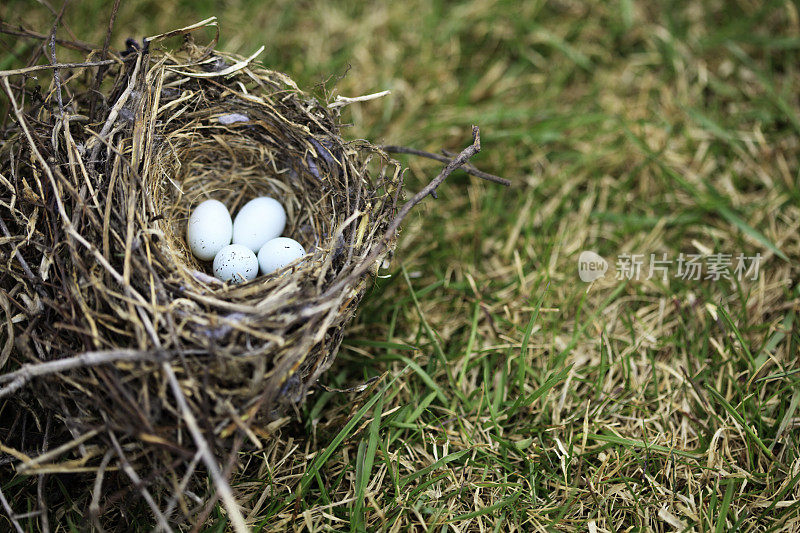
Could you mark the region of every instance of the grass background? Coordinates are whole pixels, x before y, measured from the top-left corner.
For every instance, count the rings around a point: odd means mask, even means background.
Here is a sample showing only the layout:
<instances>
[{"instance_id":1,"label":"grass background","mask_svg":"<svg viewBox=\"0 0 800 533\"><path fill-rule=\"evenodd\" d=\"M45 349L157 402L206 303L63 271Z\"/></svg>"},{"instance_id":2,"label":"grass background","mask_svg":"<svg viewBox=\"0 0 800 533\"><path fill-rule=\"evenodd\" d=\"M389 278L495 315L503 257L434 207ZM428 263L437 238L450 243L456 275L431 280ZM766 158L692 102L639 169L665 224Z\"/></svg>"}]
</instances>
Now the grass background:
<instances>
[{"instance_id":1,"label":"grass background","mask_svg":"<svg viewBox=\"0 0 800 533\"><path fill-rule=\"evenodd\" d=\"M384 375L362 394L316 390L296 417L285 420L265 450L241 458L245 469L232 482L254 530L635 531L800 531L798 310L800 101L800 13L791 1L512 1L355 3L161 0L121 2L112 46L216 16L220 19L220 49L248 55L264 43L261 61L318 94L358 95L390 89L391 97L348 107L349 136L437 151L467 146L473 122L482 128L483 150L474 163L515 183L507 189L457 173L405 223L395 262L368 294L335 365L321 380L330 388L345 388ZM631 280L615 280L614 264L619 253L665 254L674 261L681 254L762 254L757 280L684 280L677 277ZM89 0L69 4L59 36L102 45L111 3ZM54 18L46 3L9 0L0 9L3 23L47 33ZM0 34L0 69L22 67L38 40ZM612 262L607 276L590 285L578 280L577 259L582 250L593 250ZM52 511L59 531L79 528L84 495L64 493L65 504ZM409 188L415 191L439 170L435 164L410 158ZM227 519L218 507L202 531L225 531ZM2 480L4 493L13 495L15 480ZM79 59L73 52L59 50L59 60ZM35 516L23 522L32 531L39 530ZM130 518L143 529L148 518Z\"/></svg>"}]
</instances>

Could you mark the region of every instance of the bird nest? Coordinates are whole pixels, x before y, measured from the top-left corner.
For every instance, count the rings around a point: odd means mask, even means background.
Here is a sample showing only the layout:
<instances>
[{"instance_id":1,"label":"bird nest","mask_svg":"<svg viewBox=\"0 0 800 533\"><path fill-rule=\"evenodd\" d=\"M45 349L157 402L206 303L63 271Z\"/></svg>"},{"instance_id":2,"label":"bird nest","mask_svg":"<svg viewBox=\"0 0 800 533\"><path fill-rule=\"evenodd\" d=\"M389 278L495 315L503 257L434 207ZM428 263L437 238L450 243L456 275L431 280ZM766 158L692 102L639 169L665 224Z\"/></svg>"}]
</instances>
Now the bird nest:
<instances>
[{"instance_id":1,"label":"bird nest","mask_svg":"<svg viewBox=\"0 0 800 533\"><path fill-rule=\"evenodd\" d=\"M321 102L300 90L288 76L256 65L253 60L195 46L190 38L178 52L156 50L155 42L201 27L197 25L157 37L105 60L96 51L81 65L44 65L1 74L14 122L2 136L0 224L2 287L0 301L6 313L0 355L0 429L4 463L35 480L42 473L88 474L93 488L87 514L98 519L124 499L124 489L141 494L162 528L181 518L174 516L181 488L203 470L238 530L244 525L218 460L269 437L286 407L298 403L335 358L345 326L353 316L372 275L391 257L402 217L480 147L476 129L473 145L449 162L436 181L402 204L403 169L383 150L364 141L342 140L337 109L348 99ZM192 256L185 241L187 218L193 207L210 197L224 202L232 212L255 196L278 197L287 210L287 234L309 250L305 262L241 285L224 284L209 275L210 269ZM47 95L36 97L24 75L47 68L54 73Z\"/></svg>"}]
</instances>

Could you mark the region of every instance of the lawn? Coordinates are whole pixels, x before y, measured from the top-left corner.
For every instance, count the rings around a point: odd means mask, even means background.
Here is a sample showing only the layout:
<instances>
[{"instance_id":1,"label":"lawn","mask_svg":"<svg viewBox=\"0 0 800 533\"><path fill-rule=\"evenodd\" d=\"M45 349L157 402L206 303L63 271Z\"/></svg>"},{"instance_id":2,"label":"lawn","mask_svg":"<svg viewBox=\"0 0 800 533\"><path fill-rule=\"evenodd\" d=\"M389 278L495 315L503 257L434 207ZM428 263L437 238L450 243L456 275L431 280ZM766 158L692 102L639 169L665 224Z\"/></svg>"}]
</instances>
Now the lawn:
<instances>
[{"instance_id":1,"label":"lawn","mask_svg":"<svg viewBox=\"0 0 800 533\"><path fill-rule=\"evenodd\" d=\"M288 74L319 98L390 91L390 96L348 106L346 136L438 152L442 148L456 152L469 144L471 124L481 127L483 150L473 161L480 169L512 180L508 188L456 172L406 220L392 265L376 278L347 334L336 362L296 413L283 419L263 450L245 455L231 485L254 531L618 531L800 531L800 370L798 329L800 236L800 11L789 1L512 1L355 3L162 0L121 3L111 44L121 50L127 37L141 38L217 15L221 50L248 55L265 44L260 62ZM89 0L69 4L58 36L102 46L112 2ZM44 3L9 0L0 9L4 30L48 33L54 17ZM22 67L40 40L0 34L0 70ZM49 517L52 531L68 531L80 525L87 496L74 494ZM414 193L438 173L439 163L400 155L408 168L408 190ZM607 262L605 275L589 283L580 279L590 266L578 258L589 250ZM17 477L0 483L18 514L36 505L20 495ZM226 531L224 508L218 504L199 530ZM61 48L59 61L81 60L82 54ZM36 516L19 520L28 531L41 530ZM378 377L362 392L345 391ZM12 527L0 510L0 530ZM149 517L133 518L144 529Z\"/></svg>"}]
</instances>

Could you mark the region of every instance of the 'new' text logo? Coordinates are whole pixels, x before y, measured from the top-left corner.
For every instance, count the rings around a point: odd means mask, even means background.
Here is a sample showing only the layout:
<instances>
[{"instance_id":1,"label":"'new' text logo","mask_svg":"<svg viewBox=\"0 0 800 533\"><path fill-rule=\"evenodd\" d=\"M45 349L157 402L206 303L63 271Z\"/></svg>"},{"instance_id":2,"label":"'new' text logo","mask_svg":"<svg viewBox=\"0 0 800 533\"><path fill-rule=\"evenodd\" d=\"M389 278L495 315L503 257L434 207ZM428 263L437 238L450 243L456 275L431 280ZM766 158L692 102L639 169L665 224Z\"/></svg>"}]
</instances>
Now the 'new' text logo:
<instances>
[{"instance_id":1,"label":"'new' text logo","mask_svg":"<svg viewBox=\"0 0 800 533\"><path fill-rule=\"evenodd\" d=\"M583 251L580 255L578 261L578 271L580 279L585 282L591 282L603 277L608 269L608 263L603 257L592 251Z\"/></svg>"}]
</instances>

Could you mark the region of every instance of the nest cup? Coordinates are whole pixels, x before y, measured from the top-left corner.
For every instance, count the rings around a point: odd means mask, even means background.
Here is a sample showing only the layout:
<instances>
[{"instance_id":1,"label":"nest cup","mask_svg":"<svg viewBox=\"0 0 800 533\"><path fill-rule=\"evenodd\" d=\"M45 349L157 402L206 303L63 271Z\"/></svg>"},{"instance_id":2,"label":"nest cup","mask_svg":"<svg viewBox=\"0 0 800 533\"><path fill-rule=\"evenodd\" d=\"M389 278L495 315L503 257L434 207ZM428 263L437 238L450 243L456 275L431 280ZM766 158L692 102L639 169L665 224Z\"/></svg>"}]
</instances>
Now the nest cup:
<instances>
[{"instance_id":1,"label":"nest cup","mask_svg":"<svg viewBox=\"0 0 800 533\"><path fill-rule=\"evenodd\" d=\"M186 81L187 67L169 68L166 63L154 73L154 85L163 84L153 132L152 164L142 180L152 206L145 199L145 220L152 221L150 265L161 271L172 312L181 325L163 337L160 348L168 351L176 336L182 340L179 351L202 349L212 360L196 356L201 372L232 377L244 398L251 400L268 390L263 399L267 409L302 400L309 385L329 366L341 341L342 326L351 318L365 287L364 276L350 276L366 257L394 214L401 175L397 166L386 168L392 162L366 143L347 144L340 139L335 116L317 101L300 92L286 76L265 70L246 68L258 80L238 88L244 73L229 78L222 88L213 76ZM185 238L188 215L200 202L213 198L221 201L234 213L251 198L268 195L279 200L288 212L285 234L300 242L309 253L303 262L274 275L262 276L243 286L224 286L209 277L209 264L198 262L189 251ZM209 68L224 71L241 58L216 56L195 62L204 75ZM186 98L184 84L202 86ZM383 259L373 256L370 271ZM378 165L368 166L374 156Z\"/></svg>"},{"instance_id":2,"label":"nest cup","mask_svg":"<svg viewBox=\"0 0 800 533\"><path fill-rule=\"evenodd\" d=\"M402 187L402 173L397 163L367 141L346 142L340 137L338 113L302 91L284 74L258 67L247 59L196 47L188 40L180 51L137 50L100 70L102 99L93 90L97 69L62 72L62 85L54 83L45 103L22 109L21 93L5 84L18 123L4 135L2 165L4 188L0 217L5 223L2 288L7 317L6 345L0 357L3 443L32 458L45 448L58 450L45 463L64 465L60 472L88 475L93 502L83 501L95 519L125 499L125 493L148 487L156 509L169 509L173 490L156 490L205 467L191 458L205 445L224 461L240 447L258 448L268 439L288 406L298 403L332 361L371 276L392 251L396 240L391 229ZM303 262L243 285L224 285L211 277L210 265L194 259L185 241L189 212L204 199L218 199L234 213L249 199L266 195L278 199L288 211L285 235L298 240L309 253ZM41 472L42 464L23 460L16 468L27 475ZM70 98L58 105L55 95L59 89ZM139 482L123 466L130 465Z\"/></svg>"}]
</instances>

